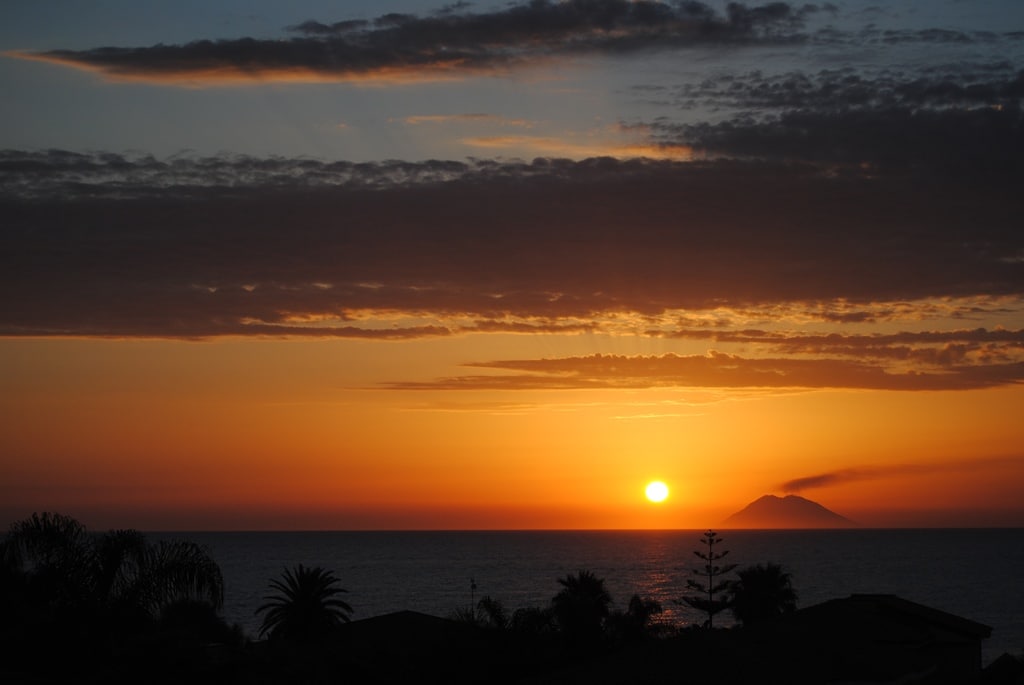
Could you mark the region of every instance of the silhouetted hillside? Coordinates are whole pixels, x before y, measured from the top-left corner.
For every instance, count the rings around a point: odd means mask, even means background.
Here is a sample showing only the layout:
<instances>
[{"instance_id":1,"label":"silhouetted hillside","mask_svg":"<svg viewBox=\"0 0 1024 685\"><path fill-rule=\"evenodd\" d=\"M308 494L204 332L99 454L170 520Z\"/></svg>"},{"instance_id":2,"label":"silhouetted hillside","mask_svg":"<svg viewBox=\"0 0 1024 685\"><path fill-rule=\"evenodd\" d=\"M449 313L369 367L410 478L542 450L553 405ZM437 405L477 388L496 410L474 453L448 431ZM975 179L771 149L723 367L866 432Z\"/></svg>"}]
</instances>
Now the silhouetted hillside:
<instances>
[{"instance_id":1,"label":"silhouetted hillside","mask_svg":"<svg viewBox=\"0 0 1024 685\"><path fill-rule=\"evenodd\" d=\"M854 522L834 512L815 502L796 495L789 495L781 498L773 495L766 495L751 503L725 520L722 526L734 528L838 528L856 526Z\"/></svg>"}]
</instances>

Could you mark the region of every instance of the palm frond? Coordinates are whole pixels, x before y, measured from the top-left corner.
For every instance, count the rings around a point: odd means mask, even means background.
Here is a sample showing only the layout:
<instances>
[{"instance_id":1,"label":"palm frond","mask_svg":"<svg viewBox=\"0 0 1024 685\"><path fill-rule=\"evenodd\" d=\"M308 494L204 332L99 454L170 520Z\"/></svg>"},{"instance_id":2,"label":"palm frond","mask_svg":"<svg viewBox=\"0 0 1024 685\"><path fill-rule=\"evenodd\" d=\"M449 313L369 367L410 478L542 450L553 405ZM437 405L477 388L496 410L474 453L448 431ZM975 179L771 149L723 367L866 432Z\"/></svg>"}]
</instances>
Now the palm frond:
<instances>
[{"instance_id":1,"label":"palm frond","mask_svg":"<svg viewBox=\"0 0 1024 685\"><path fill-rule=\"evenodd\" d=\"M172 541L162 541L148 549L144 560L143 601L152 615L157 616L164 606L176 602L192 600L209 602L216 610L223 606L224 583L220 568L203 547L191 541L176 540Z\"/></svg>"},{"instance_id":2,"label":"palm frond","mask_svg":"<svg viewBox=\"0 0 1024 685\"><path fill-rule=\"evenodd\" d=\"M264 596L265 603L256 609L256 615L265 614L258 635L303 641L315 639L341 624L350 621L352 607L336 596L347 591L336 586L339 581L331 572L319 567L306 567L301 564L292 569L285 568L280 578L270 580L268 584L275 593Z\"/></svg>"}]
</instances>

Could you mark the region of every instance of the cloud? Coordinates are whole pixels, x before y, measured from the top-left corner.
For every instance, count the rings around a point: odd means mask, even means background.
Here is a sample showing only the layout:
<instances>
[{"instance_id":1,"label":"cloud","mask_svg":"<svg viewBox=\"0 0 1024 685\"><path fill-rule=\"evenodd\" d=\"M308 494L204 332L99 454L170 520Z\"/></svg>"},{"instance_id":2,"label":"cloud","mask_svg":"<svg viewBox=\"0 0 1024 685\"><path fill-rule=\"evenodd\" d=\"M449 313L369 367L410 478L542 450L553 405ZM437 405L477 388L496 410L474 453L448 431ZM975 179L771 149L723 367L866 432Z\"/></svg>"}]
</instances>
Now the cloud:
<instances>
[{"instance_id":1,"label":"cloud","mask_svg":"<svg viewBox=\"0 0 1024 685\"><path fill-rule=\"evenodd\" d=\"M686 329L672 332L652 331L654 335L669 337L758 346L783 353L820 356L824 355L862 359L887 359L897 361L909 361L941 367L973 361L992 360L1013 361L1024 356L1024 330L1015 330L979 328L968 330L902 332L894 334L855 335L836 333L807 335L789 332L750 330L719 331L703 329Z\"/></svg>"},{"instance_id":2,"label":"cloud","mask_svg":"<svg viewBox=\"0 0 1024 685\"><path fill-rule=\"evenodd\" d=\"M940 473L963 472L989 469L993 467L1019 464L1019 457L993 457L991 458L975 458L970 460L930 462L926 464L899 464L850 468L837 470L791 480L779 485L778 489L786 493L797 493L809 490L843 485L847 483L887 479L905 476L929 475Z\"/></svg>"},{"instance_id":3,"label":"cloud","mask_svg":"<svg viewBox=\"0 0 1024 685\"><path fill-rule=\"evenodd\" d=\"M54 50L32 53L7 53L15 57L40 60L95 71L113 79L192 84L266 80L403 80L414 74L416 78L491 73L560 56L583 54L634 52L647 49L715 43L737 44L797 39L805 17L818 9L812 5L795 7L781 1L753 7L731 2L723 16L702 2L692 1L672 4L650 0L537 0L482 14L470 12L465 5L456 5L434 15L386 14L371 21L351 20L329 23L309 20L289 28L300 36L285 40L254 39L200 40L182 45L157 45L149 47L102 47L89 50Z\"/></svg>"},{"instance_id":4,"label":"cloud","mask_svg":"<svg viewBox=\"0 0 1024 685\"><path fill-rule=\"evenodd\" d=\"M512 373L506 374L457 376L425 382L394 383L386 387L409 390L586 389L605 388L624 389L693 387L706 388L814 389L831 388L916 391L977 389L1024 382L1024 362L978 365L951 365L935 371L894 372L882 365L861 362L829 359L749 358L712 351L703 355L622 356L597 354L592 356L543 359L505 360L467 364L471 366Z\"/></svg>"},{"instance_id":5,"label":"cloud","mask_svg":"<svg viewBox=\"0 0 1024 685\"><path fill-rule=\"evenodd\" d=\"M1024 172L1024 113L1017 108L983 107L957 110L889 109L853 110L835 112L789 111L774 119L762 122L737 121L683 127L679 142L706 153L780 160L805 161L817 164L833 163L894 170L922 168L965 176L980 174L997 181L1020 178Z\"/></svg>"},{"instance_id":6,"label":"cloud","mask_svg":"<svg viewBox=\"0 0 1024 685\"><path fill-rule=\"evenodd\" d=\"M594 321L586 322L522 321L479 320L469 325L460 326L458 330L462 332L509 333L523 333L532 334L536 333L563 334L593 333L600 330L600 325Z\"/></svg>"},{"instance_id":7,"label":"cloud","mask_svg":"<svg viewBox=\"0 0 1024 685\"><path fill-rule=\"evenodd\" d=\"M112 153L84 153L61 150L32 151L0 150L0 198L47 201L54 200L81 200L86 198L135 199L160 196L181 199L193 193L203 194L232 191L243 193L275 189L288 192L325 188L367 189L442 182L466 177L490 168L487 162L431 161L414 163L395 160L375 163L339 161L326 162L310 158L260 157L229 155L197 158L183 155L160 160L150 155L129 156ZM513 173L532 174L529 165L519 165ZM536 168L537 173L550 174L550 169Z\"/></svg>"},{"instance_id":8,"label":"cloud","mask_svg":"<svg viewBox=\"0 0 1024 685\"><path fill-rule=\"evenodd\" d=\"M1006 63L928 69L912 74L890 71L874 74L846 69L821 71L813 76L798 72L769 76L756 72L683 86L672 98L683 106L732 110L737 113L715 122L682 123L665 119L650 123L653 137L658 143L687 145L703 155L808 163L824 167L837 166L873 171L921 171L966 177L982 175L991 182L1018 182L1024 174L1024 111L1019 107L1024 93L1024 72Z\"/></svg>"},{"instance_id":9,"label":"cloud","mask_svg":"<svg viewBox=\"0 0 1024 685\"><path fill-rule=\"evenodd\" d=\"M741 110L787 110L791 109L832 110L862 107L889 109L898 107L1013 106L1024 94L1024 72L1005 61L930 65L917 71L903 71L889 67L882 70L846 67L809 73L798 71L770 74L758 71L735 74L684 84L670 91L674 105L691 109L725 108ZM637 90L641 92L646 88L638 85Z\"/></svg>"},{"instance_id":10,"label":"cloud","mask_svg":"<svg viewBox=\"0 0 1024 685\"><path fill-rule=\"evenodd\" d=\"M359 321L403 317L419 322L397 325L428 336L463 331L467 321L575 325L632 316L639 323L677 311L789 307L821 314L822 303L843 302L850 322L861 312L894 311L945 298L1004 298L1005 307L1019 312L1024 294L1024 239L1018 227L1024 200L1015 187L942 178L915 185L902 176L828 176L813 169L786 165L600 159L353 164L300 159L232 157L159 159L54 152L0 152L0 213L6 220L0 239L0 334L198 337L217 335L396 335ZM948 346L950 360L1016 358L1020 334L990 329L985 335L957 333L929 339L804 338L731 333L788 354L809 353L866 358Z\"/></svg>"}]
</instances>

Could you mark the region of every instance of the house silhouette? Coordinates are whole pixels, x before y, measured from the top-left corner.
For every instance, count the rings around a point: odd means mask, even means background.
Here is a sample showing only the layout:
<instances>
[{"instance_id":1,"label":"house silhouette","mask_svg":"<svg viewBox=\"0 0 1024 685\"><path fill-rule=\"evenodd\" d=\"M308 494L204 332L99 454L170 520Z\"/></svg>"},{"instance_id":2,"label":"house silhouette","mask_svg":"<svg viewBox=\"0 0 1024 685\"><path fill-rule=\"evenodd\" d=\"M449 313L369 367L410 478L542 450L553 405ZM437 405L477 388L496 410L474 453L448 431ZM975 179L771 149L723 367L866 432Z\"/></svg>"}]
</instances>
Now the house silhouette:
<instances>
[{"instance_id":1,"label":"house silhouette","mask_svg":"<svg viewBox=\"0 0 1024 685\"><path fill-rule=\"evenodd\" d=\"M978 682L981 672L981 641L992 634L989 626L889 594L855 594L845 598L831 600L796 611L788 630L808 649L808 657L828 679L874 682L897 681L934 684Z\"/></svg>"},{"instance_id":2,"label":"house silhouette","mask_svg":"<svg viewBox=\"0 0 1024 685\"><path fill-rule=\"evenodd\" d=\"M483 630L464 623L407 611L356 621L342 627L337 634L339 648L351 668L350 681L380 683L506 683L514 685L644 683L652 684L685 682L746 683L800 685L891 683L906 685L947 685L973 683L981 681L981 641L992 634L989 626L888 594L856 594L807 607L776 621L751 627L716 630L686 629L677 636L631 645L587 658L562 658L546 650L544 641L526 640L510 631Z\"/></svg>"}]
</instances>

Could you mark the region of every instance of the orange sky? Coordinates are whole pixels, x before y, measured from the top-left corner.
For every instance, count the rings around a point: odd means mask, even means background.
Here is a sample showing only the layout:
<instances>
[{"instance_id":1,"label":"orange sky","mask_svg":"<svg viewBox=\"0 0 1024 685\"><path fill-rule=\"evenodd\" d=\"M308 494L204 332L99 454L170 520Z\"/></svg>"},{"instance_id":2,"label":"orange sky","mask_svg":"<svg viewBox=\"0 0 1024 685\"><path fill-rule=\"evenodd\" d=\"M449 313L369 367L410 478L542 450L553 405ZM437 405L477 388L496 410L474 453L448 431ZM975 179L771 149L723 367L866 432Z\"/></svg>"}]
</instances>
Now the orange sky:
<instances>
[{"instance_id":1,"label":"orange sky","mask_svg":"<svg viewBox=\"0 0 1024 685\"><path fill-rule=\"evenodd\" d=\"M782 484L795 478L854 468L847 481L799 492L865 525L1019 525L1023 426L1017 419L1024 395L1020 387L969 391L911 392L844 390L720 392L713 389L399 390L374 387L380 381L432 377L467 349L486 358L518 343L514 336L477 335L445 341L381 342L285 340L228 340L208 342L96 340L7 340L0 343L8 390L3 397L0 449L6 456L2 469L4 515L42 509L66 510L99 527L183 528L697 528L712 526L763 493L782 493ZM553 336L542 343L553 350L574 346L586 354L615 341ZM656 477L671 485L671 499L657 506L643 499L643 485Z\"/></svg>"},{"instance_id":2,"label":"orange sky","mask_svg":"<svg viewBox=\"0 0 1024 685\"><path fill-rule=\"evenodd\" d=\"M698 528L711 527L764 494L802 494L866 526L1024 526L1024 162L1020 77L1024 59L1024 3L902 3L879 12L868 3L459 2L353 0L328 9L319 1L231 3L112 0L61 6L59 22L45 2L0 11L0 352L0 525L46 509L74 516L93 529ZM643 487L655 478L672 488L662 505L646 501Z\"/></svg>"}]
</instances>

